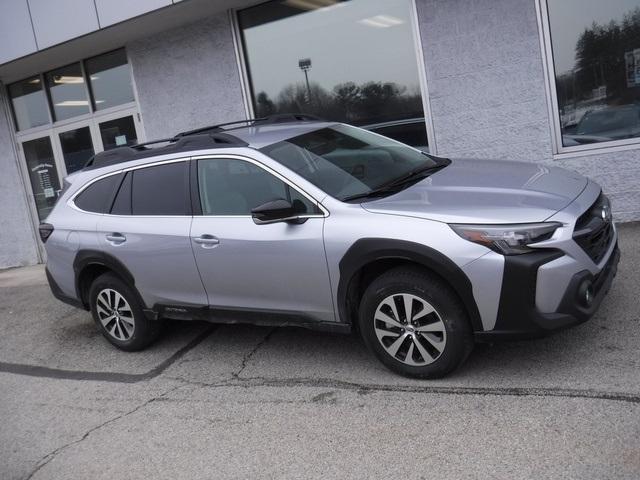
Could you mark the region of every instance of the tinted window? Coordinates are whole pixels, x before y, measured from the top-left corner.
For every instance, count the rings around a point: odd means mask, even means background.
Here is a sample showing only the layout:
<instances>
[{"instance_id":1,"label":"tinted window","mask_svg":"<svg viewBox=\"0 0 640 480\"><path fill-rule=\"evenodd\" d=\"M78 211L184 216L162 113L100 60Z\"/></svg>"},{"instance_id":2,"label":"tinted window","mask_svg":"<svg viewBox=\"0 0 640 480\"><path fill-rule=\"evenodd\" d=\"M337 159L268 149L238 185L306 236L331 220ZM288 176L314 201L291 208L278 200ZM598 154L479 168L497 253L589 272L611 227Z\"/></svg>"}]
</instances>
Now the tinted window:
<instances>
[{"instance_id":1,"label":"tinted window","mask_svg":"<svg viewBox=\"0 0 640 480\"><path fill-rule=\"evenodd\" d=\"M132 198L132 215L187 215L187 170L185 161L140 169L133 171Z\"/></svg>"},{"instance_id":2,"label":"tinted window","mask_svg":"<svg viewBox=\"0 0 640 480\"><path fill-rule=\"evenodd\" d=\"M258 166L245 161L222 159L213 159L198 161L198 178L202 211L204 215L250 215L252 209L267 202L277 199L284 199L289 201L298 208L298 213L320 213L316 206L290 186Z\"/></svg>"},{"instance_id":3,"label":"tinted window","mask_svg":"<svg viewBox=\"0 0 640 480\"><path fill-rule=\"evenodd\" d=\"M132 190L131 186L132 176L132 172L128 172L125 177L120 187L116 196L110 213L116 215L131 215L131 194Z\"/></svg>"},{"instance_id":4,"label":"tinted window","mask_svg":"<svg viewBox=\"0 0 640 480\"><path fill-rule=\"evenodd\" d=\"M327 119L361 125L411 118L424 117L412 20L413 0L276 0L239 11L239 22L242 32L256 115L261 116L277 113L312 113Z\"/></svg>"},{"instance_id":5,"label":"tinted window","mask_svg":"<svg viewBox=\"0 0 640 480\"><path fill-rule=\"evenodd\" d=\"M564 147L640 137L640 0L547 0L560 122Z\"/></svg>"},{"instance_id":6,"label":"tinted window","mask_svg":"<svg viewBox=\"0 0 640 480\"><path fill-rule=\"evenodd\" d=\"M108 207L107 204L111 198L118 183L122 176L118 175L112 175L95 182L88 187L75 198L75 203L78 208L88 212L105 213Z\"/></svg>"}]
</instances>

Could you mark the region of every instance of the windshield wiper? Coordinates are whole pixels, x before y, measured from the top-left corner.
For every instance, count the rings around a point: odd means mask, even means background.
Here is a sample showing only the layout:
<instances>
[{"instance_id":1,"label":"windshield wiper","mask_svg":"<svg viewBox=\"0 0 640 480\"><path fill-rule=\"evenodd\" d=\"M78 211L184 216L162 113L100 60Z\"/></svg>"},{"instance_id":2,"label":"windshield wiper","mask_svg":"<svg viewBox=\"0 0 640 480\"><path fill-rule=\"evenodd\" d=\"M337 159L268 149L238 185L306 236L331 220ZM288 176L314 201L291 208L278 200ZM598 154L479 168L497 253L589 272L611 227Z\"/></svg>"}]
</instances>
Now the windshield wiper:
<instances>
[{"instance_id":1,"label":"windshield wiper","mask_svg":"<svg viewBox=\"0 0 640 480\"><path fill-rule=\"evenodd\" d=\"M444 162L439 164L419 167L395 179L367 192L348 196L342 199L342 201L349 201L385 195L395 191L400 187L408 182L423 179L447 166L449 163Z\"/></svg>"}]
</instances>

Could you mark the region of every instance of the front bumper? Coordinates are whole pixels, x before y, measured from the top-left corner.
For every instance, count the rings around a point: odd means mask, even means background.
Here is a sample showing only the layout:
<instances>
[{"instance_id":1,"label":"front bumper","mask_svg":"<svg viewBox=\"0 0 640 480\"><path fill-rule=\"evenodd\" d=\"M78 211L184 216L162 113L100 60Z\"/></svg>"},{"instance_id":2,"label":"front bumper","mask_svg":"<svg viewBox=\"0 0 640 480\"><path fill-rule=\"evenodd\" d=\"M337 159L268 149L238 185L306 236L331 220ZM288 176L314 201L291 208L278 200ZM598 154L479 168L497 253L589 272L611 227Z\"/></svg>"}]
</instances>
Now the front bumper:
<instances>
[{"instance_id":1,"label":"front bumper","mask_svg":"<svg viewBox=\"0 0 640 480\"><path fill-rule=\"evenodd\" d=\"M556 311L552 313L541 312L536 306L536 289L538 278L538 268L563 256L563 251L550 249L518 256L506 257L500 301L495 327L489 331L475 332L476 339L480 341L495 341L542 337L550 333L585 322L594 315L607 293L616 274L620 256L619 250L616 243L604 267L595 275L588 270L579 271L572 276ZM593 297L588 307L584 301L584 281L591 281Z\"/></svg>"}]
</instances>

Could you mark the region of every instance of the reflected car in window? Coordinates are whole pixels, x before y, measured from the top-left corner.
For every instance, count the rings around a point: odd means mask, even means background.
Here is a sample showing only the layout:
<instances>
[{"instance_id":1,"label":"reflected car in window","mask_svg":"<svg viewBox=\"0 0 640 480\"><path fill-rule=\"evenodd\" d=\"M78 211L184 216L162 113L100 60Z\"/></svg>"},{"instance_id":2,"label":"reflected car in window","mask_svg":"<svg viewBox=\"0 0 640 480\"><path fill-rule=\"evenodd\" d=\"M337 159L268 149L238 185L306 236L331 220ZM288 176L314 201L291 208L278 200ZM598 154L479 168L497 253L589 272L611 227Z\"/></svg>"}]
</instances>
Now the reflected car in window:
<instances>
[{"instance_id":1,"label":"reflected car in window","mask_svg":"<svg viewBox=\"0 0 640 480\"><path fill-rule=\"evenodd\" d=\"M365 125L362 128L414 147L428 153L429 149L426 126L425 118L408 118L410 119L397 120Z\"/></svg>"}]
</instances>

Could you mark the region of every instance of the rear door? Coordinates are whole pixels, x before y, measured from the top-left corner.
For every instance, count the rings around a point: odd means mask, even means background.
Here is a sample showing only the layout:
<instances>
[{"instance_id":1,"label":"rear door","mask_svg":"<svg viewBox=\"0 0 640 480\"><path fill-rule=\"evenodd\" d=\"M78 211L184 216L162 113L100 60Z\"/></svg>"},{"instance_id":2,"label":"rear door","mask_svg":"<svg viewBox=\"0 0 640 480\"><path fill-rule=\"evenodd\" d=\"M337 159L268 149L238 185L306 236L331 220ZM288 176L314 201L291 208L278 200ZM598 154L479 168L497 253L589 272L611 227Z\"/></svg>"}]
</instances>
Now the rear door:
<instances>
[{"instance_id":1,"label":"rear door","mask_svg":"<svg viewBox=\"0 0 640 480\"><path fill-rule=\"evenodd\" d=\"M189 194L189 161L182 159L136 168L126 172L108 214L101 217L98 223L98 240L102 251L120 261L130 272L135 280L135 285L149 308L157 305L182 306L207 306L207 297L195 263L189 236L192 219Z\"/></svg>"},{"instance_id":2,"label":"rear door","mask_svg":"<svg viewBox=\"0 0 640 480\"><path fill-rule=\"evenodd\" d=\"M289 320L335 321L323 239L324 213L314 201L261 164L242 158L211 157L192 160L192 188L198 188L195 203L201 207L201 215L194 215L191 236L193 249L212 309L225 316L257 314L256 320L267 319L285 322ZM251 210L261 204L278 198L297 203L306 212L307 220L302 224L280 223L257 225L252 219Z\"/></svg>"}]
</instances>

